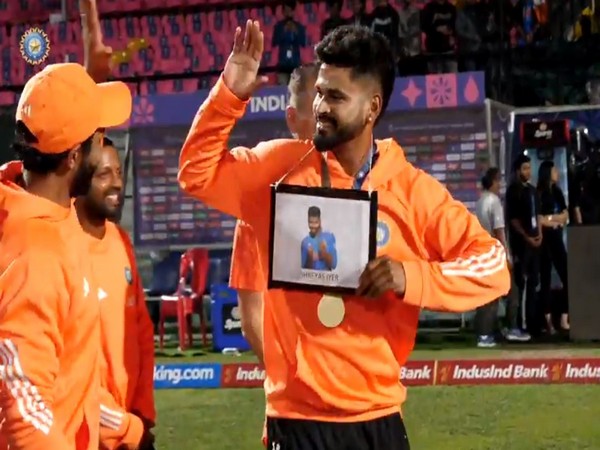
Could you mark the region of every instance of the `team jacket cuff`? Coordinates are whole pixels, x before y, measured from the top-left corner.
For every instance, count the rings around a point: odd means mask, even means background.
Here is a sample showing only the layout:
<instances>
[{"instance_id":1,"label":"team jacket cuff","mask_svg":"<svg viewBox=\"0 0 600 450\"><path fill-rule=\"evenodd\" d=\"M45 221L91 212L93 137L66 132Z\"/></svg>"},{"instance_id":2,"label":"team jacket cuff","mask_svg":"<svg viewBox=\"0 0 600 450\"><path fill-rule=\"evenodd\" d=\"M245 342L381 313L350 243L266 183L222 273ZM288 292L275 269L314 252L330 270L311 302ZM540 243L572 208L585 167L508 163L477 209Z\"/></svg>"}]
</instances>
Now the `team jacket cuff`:
<instances>
[{"instance_id":1,"label":"team jacket cuff","mask_svg":"<svg viewBox=\"0 0 600 450\"><path fill-rule=\"evenodd\" d=\"M236 119L242 118L249 100L244 101L238 98L226 85L223 79L223 75L221 75L215 85L210 92L209 97L211 101L211 105L218 111L225 115L229 116Z\"/></svg>"},{"instance_id":2,"label":"team jacket cuff","mask_svg":"<svg viewBox=\"0 0 600 450\"><path fill-rule=\"evenodd\" d=\"M406 286L403 301L411 305L419 307L423 307L423 297L424 273L427 269L425 262L418 261L403 262L403 266L405 274Z\"/></svg>"}]
</instances>

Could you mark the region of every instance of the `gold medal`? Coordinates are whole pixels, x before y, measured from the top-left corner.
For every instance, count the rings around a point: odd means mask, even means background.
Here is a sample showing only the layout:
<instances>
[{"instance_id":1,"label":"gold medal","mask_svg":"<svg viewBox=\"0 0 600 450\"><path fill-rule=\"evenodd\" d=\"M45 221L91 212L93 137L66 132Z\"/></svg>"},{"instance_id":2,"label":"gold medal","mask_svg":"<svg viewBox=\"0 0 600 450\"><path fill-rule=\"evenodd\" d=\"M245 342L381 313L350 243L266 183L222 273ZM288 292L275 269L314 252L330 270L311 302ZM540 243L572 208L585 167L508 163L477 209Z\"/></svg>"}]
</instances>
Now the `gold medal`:
<instances>
[{"instance_id":1,"label":"gold medal","mask_svg":"<svg viewBox=\"0 0 600 450\"><path fill-rule=\"evenodd\" d=\"M319 321L327 328L335 328L341 324L345 315L345 307L344 302L341 296L329 295L323 295L319 302L317 312Z\"/></svg>"}]
</instances>

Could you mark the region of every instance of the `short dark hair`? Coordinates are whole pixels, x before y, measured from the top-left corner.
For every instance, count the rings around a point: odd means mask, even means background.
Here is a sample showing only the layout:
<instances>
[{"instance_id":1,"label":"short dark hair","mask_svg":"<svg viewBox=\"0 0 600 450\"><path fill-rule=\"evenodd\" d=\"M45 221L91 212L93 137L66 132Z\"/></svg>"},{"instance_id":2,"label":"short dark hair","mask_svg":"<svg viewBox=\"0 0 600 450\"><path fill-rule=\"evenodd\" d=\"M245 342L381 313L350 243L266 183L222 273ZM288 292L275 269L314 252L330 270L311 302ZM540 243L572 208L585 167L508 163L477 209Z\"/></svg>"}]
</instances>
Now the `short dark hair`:
<instances>
[{"instance_id":1,"label":"short dark hair","mask_svg":"<svg viewBox=\"0 0 600 450\"><path fill-rule=\"evenodd\" d=\"M103 146L105 147L109 146L111 147L115 147L114 142L109 138L105 136L103 138Z\"/></svg>"},{"instance_id":2,"label":"short dark hair","mask_svg":"<svg viewBox=\"0 0 600 450\"><path fill-rule=\"evenodd\" d=\"M309 219L311 217L320 218L321 214L320 208L316 206L310 206L308 209L308 215Z\"/></svg>"},{"instance_id":3,"label":"short dark hair","mask_svg":"<svg viewBox=\"0 0 600 450\"><path fill-rule=\"evenodd\" d=\"M395 60L393 51L388 41L382 34L374 32L366 26L345 25L336 28L325 36L315 48L317 63L323 63L337 67L348 68L352 70L352 75L356 77L369 76L375 78L380 84L382 96L382 110L376 122L382 117L387 108L394 87L395 77Z\"/></svg>"},{"instance_id":4,"label":"short dark hair","mask_svg":"<svg viewBox=\"0 0 600 450\"><path fill-rule=\"evenodd\" d=\"M495 167L490 167L486 172L482 178L481 181L482 186L484 190L489 190L498 177L499 173L500 173L499 168Z\"/></svg>"},{"instance_id":5,"label":"short dark hair","mask_svg":"<svg viewBox=\"0 0 600 450\"><path fill-rule=\"evenodd\" d=\"M297 97L307 90L309 81L312 77L316 77L319 69L319 65L313 62L313 63L304 64L294 69L291 75L288 85L288 91L290 98Z\"/></svg>"},{"instance_id":6,"label":"short dark hair","mask_svg":"<svg viewBox=\"0 0 600 450\"><path fill-rule=\"evenodd\" d=\"M67 158L71 150L67 150L60 153L52 154L43 153L32 145L39 143L36 137L21 120L16 122L15 141L12 146L18 160L22 161L24 170L41 175L45 175L57 171L60 166ZM81 144L82 151L84 156L90 152L92 144L92 135Z\"/></svg>"},{"instance_id":7,"label":"short dark hair","mask_svg":"<svg viewBox=\"0 0 600 450\"><path fill-rule=\"evenodd\" d=\"M515 172L520 170L522 165L531 162L531 160L526 154L522 153L518 155L513 164L513 171L516 171Z\"/></svg>"}]
</instances>

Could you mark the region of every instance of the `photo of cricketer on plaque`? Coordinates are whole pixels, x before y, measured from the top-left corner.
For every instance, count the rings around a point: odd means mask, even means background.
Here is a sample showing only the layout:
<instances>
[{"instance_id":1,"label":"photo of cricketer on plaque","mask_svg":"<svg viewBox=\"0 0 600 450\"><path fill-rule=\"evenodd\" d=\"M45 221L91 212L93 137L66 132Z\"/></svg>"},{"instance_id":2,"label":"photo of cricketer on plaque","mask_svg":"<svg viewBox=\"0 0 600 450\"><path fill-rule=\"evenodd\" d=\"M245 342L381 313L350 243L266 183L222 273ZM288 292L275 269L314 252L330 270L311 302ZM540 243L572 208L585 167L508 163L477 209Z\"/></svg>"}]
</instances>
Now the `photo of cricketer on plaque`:
<instances>
[{"instance_id":1,"label":"photo of cricketer on plaque","mask_svg":"<svg viewBox=\"0 0 600 450\"><path fill-rule=\"evenodd\" d=\"M355 291L361 274L369 260L374 259L376 244L376 193L371 194L365 191L345 190L326 188L309 188L280 184L272 188L273 202L271 222L271 264L269 282L269 287L342 293Z\"/></svg>"}]
</instances>

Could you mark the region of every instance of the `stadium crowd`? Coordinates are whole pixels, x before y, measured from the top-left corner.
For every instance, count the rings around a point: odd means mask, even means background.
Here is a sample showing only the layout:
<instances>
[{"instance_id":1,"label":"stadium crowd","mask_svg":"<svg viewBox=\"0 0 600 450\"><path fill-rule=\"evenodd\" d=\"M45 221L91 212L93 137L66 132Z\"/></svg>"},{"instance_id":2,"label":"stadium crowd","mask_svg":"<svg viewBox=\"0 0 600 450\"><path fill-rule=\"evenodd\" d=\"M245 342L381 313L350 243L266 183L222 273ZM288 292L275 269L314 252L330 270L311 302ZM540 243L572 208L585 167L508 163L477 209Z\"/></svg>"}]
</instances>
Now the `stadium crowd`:
<instances>
[{"instance_id":1,"label":"stadium crowd","mask_svg":"<svg viewBox=\"0 0 600 450\"><path fill-rule=\"evenodd\" d=\"M189 92L212 86L228 55L228 43L224 37L249 17L259 17L264 26L266 40L262 69L283 74L272 78L270 82L285 82L295 66L312 61L312 49L325 32L345 23L361 23L385 35L392 42L399 76L462 70L486 70L488 81L488 95L502 101L521 101L524 96L515 94L511 99L504 98L503 89L508 74L516 71L530 78L531 67L519 67L526 62L546 63L563 57L555 48L561 48L572 57L594 46L598 37L598 11L589 0L559 2L512 0L495 1L481 0L462 0L455 2L444 0L416 0L276 1L241 1L222 2L199 0L172 2L168 0L101 0L98 4L104 41L112 48L116 77L129 83L134 92L142 95L148 93ZM81 33L78 23L77 2L65 0L63 9L58 1L32 0L11 1L3 0L0 4L0 104L13 104L25 80L41 67L24 63L19 49L21 37L32 26L39 27L48 35L51 49L46 62L81 61ZM537 102L552 101L555 96L545 91L537 95ZM542 83L538 76L534 86L537 91L545 89L550 82ZM570 76L562 83L566 86L583 84ZM532 102L530 86L521 88ZM570 91L565 102L571 103L575 97ZM584 77L599 77L593 70Z\"/></svg>"}]
</instances>

